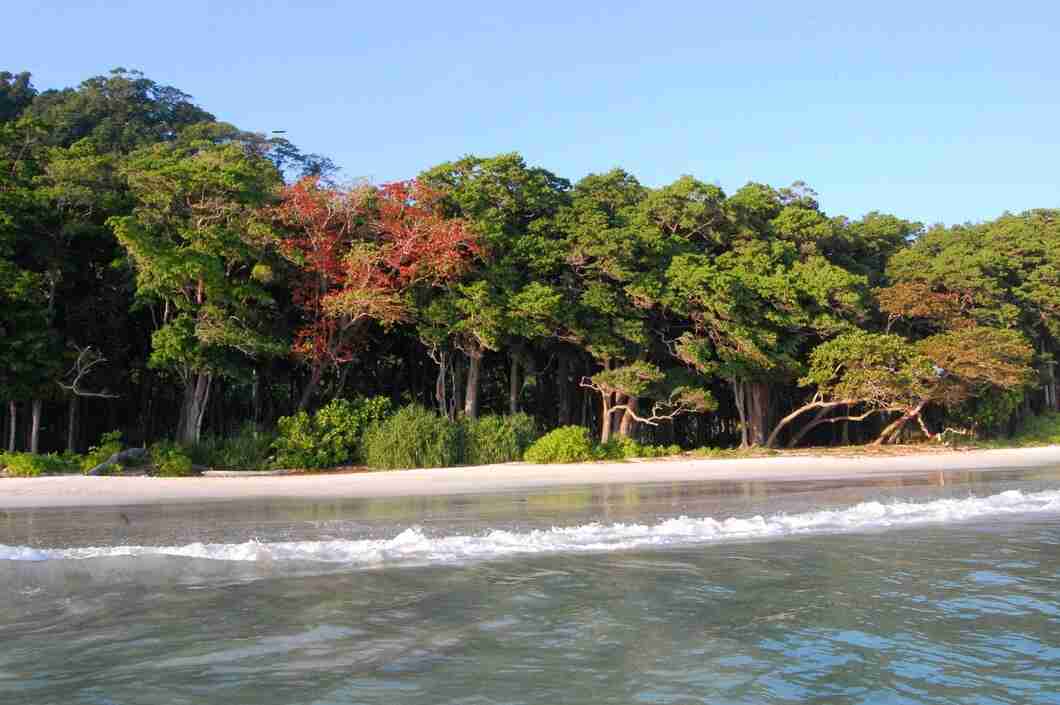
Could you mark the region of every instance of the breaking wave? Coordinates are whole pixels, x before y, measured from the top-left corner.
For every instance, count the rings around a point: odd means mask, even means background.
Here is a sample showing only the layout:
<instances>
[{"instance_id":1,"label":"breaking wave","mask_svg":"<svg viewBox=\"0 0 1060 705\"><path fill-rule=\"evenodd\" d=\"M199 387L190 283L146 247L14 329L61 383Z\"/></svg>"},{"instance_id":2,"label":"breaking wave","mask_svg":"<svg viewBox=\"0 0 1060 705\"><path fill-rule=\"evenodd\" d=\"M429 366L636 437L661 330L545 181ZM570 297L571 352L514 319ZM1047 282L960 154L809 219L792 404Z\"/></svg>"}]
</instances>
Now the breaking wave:
<instances>
[{"instance_id":1,"label":"breaking wave","mask_svg":"<svg viewBox=\"0 0 1060 705\"><path fill-rule=\"evenodd\" d=\"M465 562L549 553L599 552L826 533L844 533L989 518L1006 515L1060 512L1060 490L1026 493L1014 490L986 497L972 497L921 502L865 502L843 509L743 518L733 517L720 520L683 516L650 524L600 523L522 532L493 530L474 535L430 536L414 526L389 539L284 542L196 543L179 546L117 546L41 549L0 544L0 560L21 561L77 560L111 557L168 556L224 561L306 561L344 564L357 567Z\"/></svg>"}]
</instances>

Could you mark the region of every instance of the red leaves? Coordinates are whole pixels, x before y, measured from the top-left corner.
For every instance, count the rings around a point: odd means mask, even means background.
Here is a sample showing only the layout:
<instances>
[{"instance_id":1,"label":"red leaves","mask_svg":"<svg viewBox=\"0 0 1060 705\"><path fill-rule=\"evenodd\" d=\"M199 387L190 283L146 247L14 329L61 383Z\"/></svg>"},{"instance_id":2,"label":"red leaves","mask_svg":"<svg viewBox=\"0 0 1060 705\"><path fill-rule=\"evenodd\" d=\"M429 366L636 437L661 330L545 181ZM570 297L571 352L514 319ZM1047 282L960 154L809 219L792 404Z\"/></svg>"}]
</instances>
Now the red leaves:
<instances>
[{"instance_id":1,"label":"red leaves","mask_svg":"<svg viewBox=\"0 0 1060 705\"><path fill-rule=\"evenodd\" d=\"M286 188L274 215L285 231L279 247L285 256L299 267L300 274L294 288L296 304L302 309L307 324L298 332L294 353L314 360L346 361L358 324L371 320L390 323L402 320L406 314L401 295L413 286L438 284L461 275L480 252L477 240L462 220L443 218L438 207L438 195L414 181L397 182L377 187L366 186L343 189L322 186L316 178L308 178Z\"/></svg>"}]
</instances>

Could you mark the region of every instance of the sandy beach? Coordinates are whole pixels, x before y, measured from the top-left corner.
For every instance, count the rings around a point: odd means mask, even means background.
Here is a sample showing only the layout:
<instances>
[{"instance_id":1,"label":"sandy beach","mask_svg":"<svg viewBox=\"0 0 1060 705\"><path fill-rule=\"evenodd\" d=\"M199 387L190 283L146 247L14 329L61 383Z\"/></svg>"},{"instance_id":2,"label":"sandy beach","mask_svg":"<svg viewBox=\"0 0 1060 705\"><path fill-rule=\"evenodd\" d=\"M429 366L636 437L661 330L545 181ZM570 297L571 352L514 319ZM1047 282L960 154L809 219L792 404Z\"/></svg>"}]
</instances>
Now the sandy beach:
<instances>
[{"instance_id":1,"label":"sandy beach","mask_svg":"<svg viewBox=\"0 0 1060 705\"><path fill-rule=\"evenodd\" d=\"M518 463L489 466L427 469L387 472L314 474L265 477L206 477L171 479L143 477L105 477L67 476L0 479L0 508L117 506L144 504L221 501L252 498L395 497L513 491L579 485L622 483L719 481L806 481L960 471L1060 467L1060 446L934 453L876 457L822 456L807 455L736 459L699 459L685 458L562 465L537 465Z\"/></svg>"}]
</instances>

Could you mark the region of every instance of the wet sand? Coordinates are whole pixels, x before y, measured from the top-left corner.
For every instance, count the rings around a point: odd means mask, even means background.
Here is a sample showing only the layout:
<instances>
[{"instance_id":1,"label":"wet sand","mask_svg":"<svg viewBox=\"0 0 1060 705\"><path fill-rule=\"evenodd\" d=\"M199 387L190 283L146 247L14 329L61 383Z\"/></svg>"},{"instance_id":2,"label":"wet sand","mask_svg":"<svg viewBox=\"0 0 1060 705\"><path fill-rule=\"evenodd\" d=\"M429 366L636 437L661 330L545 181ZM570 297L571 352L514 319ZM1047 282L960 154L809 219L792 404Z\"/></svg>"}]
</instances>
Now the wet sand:
<instances>
[{"instance_id":1,"label":"wet sand","mask_svg":"<svg viewBox=\"0 0 1060 705\"><path fill-rule=\"evenodd\" d=\"M817 481L974 470L1003 470L1060 467L1060 445L1048 447L856 457L806 455L735 459L700 459L684 458L561 465L536 465L521 463L487 466L428 469L387 472L291 475L271 477L206 477L173 479L140 477L102 477L68 476L0 479L0 508L118 506L168 503L224 501L259 498L365 498L444 495L532 490L551 487L621 483L736 481Z\"/></svg>"}]
</instances>

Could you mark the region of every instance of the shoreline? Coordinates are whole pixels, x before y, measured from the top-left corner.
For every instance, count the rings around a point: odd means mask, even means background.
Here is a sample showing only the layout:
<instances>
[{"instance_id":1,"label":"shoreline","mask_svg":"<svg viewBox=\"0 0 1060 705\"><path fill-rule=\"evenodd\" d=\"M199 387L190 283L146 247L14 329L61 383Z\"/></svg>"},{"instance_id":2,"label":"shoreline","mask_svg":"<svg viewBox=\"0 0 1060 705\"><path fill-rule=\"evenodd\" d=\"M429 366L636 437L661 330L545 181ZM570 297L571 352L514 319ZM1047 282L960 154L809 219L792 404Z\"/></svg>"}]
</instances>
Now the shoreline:
<instances>
[{"instance_id":1,"label":"shoreline","mask_svg":"<svg viewBox=\"0 0 1060 705\"><path fill-rule=\"evenodd\" d=\"M329 499L476 494L604 484L731 481L808 481L853 479L946 472L1060 468L1060 445L1042 447L918 453L906 455L873 456L801 455L727 459L677 458L559 465L512 464L391 471L240 477L167 478L75 475L0 479L0 509L97 507L265 499Z\"/></svg>"}]
</instances>

